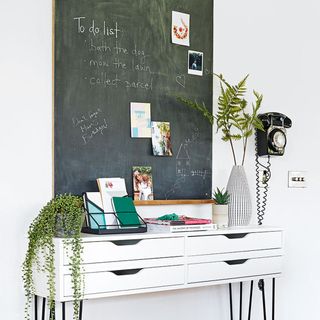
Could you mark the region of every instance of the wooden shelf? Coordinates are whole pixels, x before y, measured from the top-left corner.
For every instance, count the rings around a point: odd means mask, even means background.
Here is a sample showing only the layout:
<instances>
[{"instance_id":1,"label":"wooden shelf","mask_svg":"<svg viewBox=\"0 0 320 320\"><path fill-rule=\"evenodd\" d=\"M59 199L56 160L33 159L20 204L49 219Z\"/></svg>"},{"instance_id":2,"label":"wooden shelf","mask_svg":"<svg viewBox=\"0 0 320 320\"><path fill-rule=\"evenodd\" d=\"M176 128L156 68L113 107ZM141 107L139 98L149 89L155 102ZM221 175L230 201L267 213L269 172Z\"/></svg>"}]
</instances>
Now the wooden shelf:
<instances>
[{"instance_id":1,"label":"wooden shelf","mask_svg":"<svg viewBox=\"0 0 320 320\"><path fill-rule=\"evenodd\" d=\"M205 204L213 204L215 203L214 200L210 199L199 199L201 200L195 199L183 199L181 200L135 200L134 203L137 206L141 206L160 205L184 205Z\"/></svg>"}]
</instances>

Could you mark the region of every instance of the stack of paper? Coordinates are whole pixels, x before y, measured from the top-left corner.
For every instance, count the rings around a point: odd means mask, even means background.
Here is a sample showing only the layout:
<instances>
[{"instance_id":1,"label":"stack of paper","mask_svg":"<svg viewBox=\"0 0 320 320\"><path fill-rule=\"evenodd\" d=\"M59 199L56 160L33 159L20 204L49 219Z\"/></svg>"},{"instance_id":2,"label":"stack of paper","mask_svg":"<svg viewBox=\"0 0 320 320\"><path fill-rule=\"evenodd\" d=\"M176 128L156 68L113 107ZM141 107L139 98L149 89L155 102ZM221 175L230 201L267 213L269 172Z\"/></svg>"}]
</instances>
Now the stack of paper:
<instances>
[{"instance_id":1,"label":"stack of paper","mask_svg":"<svg viewBox=\"0 0 320 320\"><path fill-rule=\"evenodd\" d=\"M127 192L124 178L98 178L97 181L101 197L103 208L105 213L106 226L118 225L116 217L114 214L107 214L110 213L114 213L112 202L112 197L122 197L127 196Z\"/></svg>"}]
</instances>

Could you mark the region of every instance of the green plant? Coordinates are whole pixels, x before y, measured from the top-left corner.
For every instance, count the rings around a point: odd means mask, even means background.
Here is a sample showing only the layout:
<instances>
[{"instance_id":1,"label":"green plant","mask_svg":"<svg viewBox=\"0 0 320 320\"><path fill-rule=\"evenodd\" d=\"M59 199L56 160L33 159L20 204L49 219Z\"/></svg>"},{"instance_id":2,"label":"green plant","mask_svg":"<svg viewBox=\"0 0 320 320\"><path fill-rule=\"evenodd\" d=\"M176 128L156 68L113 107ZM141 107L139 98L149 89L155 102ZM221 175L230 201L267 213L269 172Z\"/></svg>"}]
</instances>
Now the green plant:
<instances>
[{"instance_id":1,"label":"green plant","mask_svg":"<svg viewBox=\"0 0 320 320\"><path fill-rule=\"evenodd\" d=\"M230 199L230 195L227 190L225 191L222 189L216 188L216 189L213 194L213 200L215 200L216 204L223 205L224 205L228 204Z\"/></svg>"},{"instance_id":2,"label":"green plant","mask_svg":"<svg viewBox=\"0 0 320 320\"><path fill-rule=\"evenodd\" d=\"M207 108L204 103L200 104L197 102L186 98L178 97L179 101L198 111L208 120L211 125L216 121L217 127L217 131L222 130L222 140L230 143L234 162L237 166L237 161L233 141L242 140L242 159L241 164L244 165L248 141L248 139L253 133L254 129L265 131L261 121L258 117L258 110L260 109L263 98L263 95L254 90L253 91L255 101L252 105L252 112L251 114L246 111L248 103L245 96L247 90L246 86L246 82L248 75L243 78L237 85L230 85L224 78L222 74L219 75L215 74L220 80L220 95L218 98L218 109L216 114L211 113Z\"/></svg>"},{"instance_id":3,"label":"green plant","mask_svg":"<svg viewBox=\"0 0 320 320\"><path fill-rule=\"evenodd\" d=\"M35 289L33 281L33 271L35 266L37 271L45 272L47 276L48 295L48 303L49 307L52 311L50 320L54 319L55 278L55 273L54 260L55 248L53 239L57 234L57 227L60 235L64 234L64 245L67 249L67 252L70 259L70 263L74 302L74 319L78 319L79 313L79 303L82 293L82 288L83 280L81 276L80 269L82 247L80 235L83 219L83 203L82 198L74 195L65 194L57 196L45 205L41 210L38 216L34 219L29 228L28 235L28 246L24 262L22 268L25 293L26 297L25 318L30 320L30 310L32 298ZM43 255L43 260L38 259Z\"/></svg>"}]
</instances>

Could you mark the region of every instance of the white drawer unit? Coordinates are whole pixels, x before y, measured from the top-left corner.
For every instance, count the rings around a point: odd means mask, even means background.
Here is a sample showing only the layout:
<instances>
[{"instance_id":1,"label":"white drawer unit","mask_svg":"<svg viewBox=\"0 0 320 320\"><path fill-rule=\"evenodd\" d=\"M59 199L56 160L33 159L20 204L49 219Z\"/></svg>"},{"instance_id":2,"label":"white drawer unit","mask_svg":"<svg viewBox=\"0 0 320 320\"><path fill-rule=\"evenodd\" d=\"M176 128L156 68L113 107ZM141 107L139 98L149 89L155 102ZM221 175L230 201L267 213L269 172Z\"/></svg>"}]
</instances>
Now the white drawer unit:
<instances>
[{"instance_id":1,"label":"white drawer unit","mask_svg":"<svg viewBox=\"0 0 320 320\"><path fill-rule=\"evenodd\" d=\"M283 235L280 228L256 227L242 227L211 231L171 233L151 233L128 235L83 236L82 270L85 281L83 299L100 298L121 295L170 290L183 289L191 287L206 286L237 281L243 281L243 279L259 279L265 276L278 277L282 273ZM56 301L71 301L73 297L69 261L68 255L62 239L55 239ZM46 285L47 277L40 273L35 278L36 295L47 297Z\"/></svg>"},{"instance_id":2,"label":"white drawer unit","mask_svg":"<svg viewBox=\"0 0 320 320\"><path fill-rule=\"evenodd\" d=\"M163 287L177 285L184 285L184 265L178 266L159 267L147 268L142 268L101 272L89 273L85 274L85 290L84 294L87 295L98 294L110 292L134 290ZM67 274L64 278L64 297L71 297L72 295L71 276Z\"/></svg>"},{"instance_id":3,"label":"white drawer unit","mask_svg":"<svg viewBox=\"0 0 320 320\"><path fill-rule=\"evenodd\" d=\"M276 257L257 258L249 259L240 259L215 262L208 263L192 264L188 266L188 283L193 283L223 280L237 278L240 280L243 278L257 276L261 277L264 275L270 275L277 274L281 273L282 257Z\"/></svg>"},{"instance_id":4,"label":"white drawer unit","mask_svg":"<svg viewBox=\"0 0 320 320\"><path fill-rule=\"evenodd\" d=\"M282 231L275 231L273 232L258 232L248 233L244 232L215 235L199 235L187 237L186 250L186 254L189 256L198 255L215 254L220 253L245 251L260 250L282 248Z\"/></svg>"},{"instance_id":5,"label":"white drawer unit","mask_svg":"<svg viewBox=\"0 0 320 320\"><path fill-rule=\"evenodd\" d=\"M82 260L84 264L117 261L133 260L157 258L175 257L184 256L184 237L176 237L174 238L129 239L85 242L83 244L83 249ZM66 248L64 248L64 265L68 265L69 263L68 253Z\"/></svg>"}]
</instances>

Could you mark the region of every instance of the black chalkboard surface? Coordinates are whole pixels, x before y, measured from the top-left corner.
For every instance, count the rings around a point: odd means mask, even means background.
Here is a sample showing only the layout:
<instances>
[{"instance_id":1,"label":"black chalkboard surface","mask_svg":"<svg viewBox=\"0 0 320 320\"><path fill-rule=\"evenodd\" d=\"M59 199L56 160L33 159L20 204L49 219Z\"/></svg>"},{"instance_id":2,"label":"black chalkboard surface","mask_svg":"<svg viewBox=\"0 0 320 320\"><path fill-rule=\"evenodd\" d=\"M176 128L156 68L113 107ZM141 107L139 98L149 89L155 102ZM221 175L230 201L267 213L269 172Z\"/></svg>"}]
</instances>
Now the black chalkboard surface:
<instances>
[{"instance_id":1,"label":"black chalkboard surface","mask_svg":"<svg viewBox=\"0 0 320 320\"><path fill-rule=\"evenodd\" d=\"M212 86L213 26L213 0L116 0L112 1L92 0L55 0L55 16L54 99L54 183L55 193L71 193L80 194L85 191L97 191L96 177L125 177L128 193L132 196L132 166L152 166L154 199L194 199L211 198L212 159L212 128L200 114L177 102L176 96L186 97L205 103L208 108L212 109ZM130 102L146 102L151 104L151 117L153 121L170 121L173 150L173 157L153 157L151 138L130 138ZM172 10L190 14L190 47L171 44L171 20ZM204 53L203 64L203 76L189 75L187 71L188 65L188 50L200 51Z\"/></svg>"}]
</instances>

